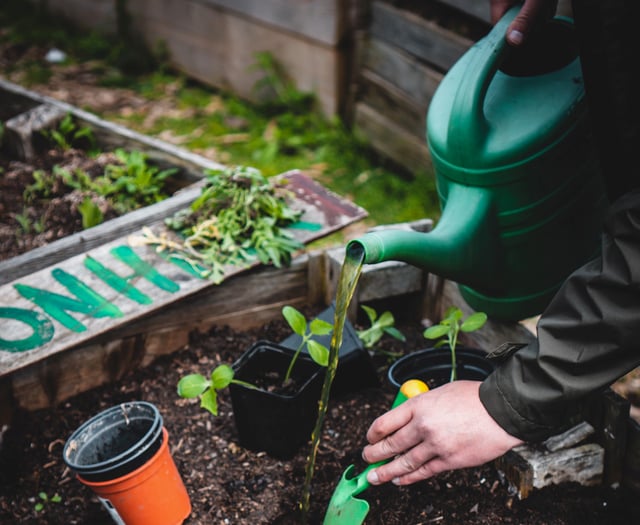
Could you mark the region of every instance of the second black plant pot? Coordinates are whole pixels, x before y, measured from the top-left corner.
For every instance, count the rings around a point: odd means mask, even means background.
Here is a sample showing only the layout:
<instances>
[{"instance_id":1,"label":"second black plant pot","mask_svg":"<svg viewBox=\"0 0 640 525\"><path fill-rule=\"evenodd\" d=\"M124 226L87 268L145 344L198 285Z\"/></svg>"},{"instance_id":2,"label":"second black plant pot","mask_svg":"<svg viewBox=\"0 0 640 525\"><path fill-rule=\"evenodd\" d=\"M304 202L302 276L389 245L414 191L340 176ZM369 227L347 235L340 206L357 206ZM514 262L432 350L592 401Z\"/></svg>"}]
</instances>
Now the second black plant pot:
<instances>
[{"instance_id":1,"label":"second black plant pot","mask_svg":"<svg viewBox=\"0 0 640 525\"><path fill-rule=\"evenodd\" d=\"M318 412L318 403L324 379L324 368L320 367L308 356L301 353L298 357L291 375L291 385L285 389L281 388L285 374L294 353L291 349L269 341L258 341L243 354L233 365L235 378L259 387L253 388L231 383L230 390L233 411L240 444L250 450L267 452L270 456L280 459L290 459L310 437ZM264 386L267 380L274 386Z\"/></svg>"},{"instance_id":2,"label":"second black plant pot","mask_svg":"<svg viewBox=\"0 0 640 525\"><path fill-rule=\"evenodd\" d=\"M451 354L448 346L434 348L428 348L410 353L395 361L388 370L387 376L392 387L399 388L407 379L420 379L428 384L431 388L442 385L450 381L451 371ZM477 348L463 347L458 346L456 349L457 379L476 380L483 380L496 369L494 363L486 357L487 353Z\"/></svg>"}]
</instances>

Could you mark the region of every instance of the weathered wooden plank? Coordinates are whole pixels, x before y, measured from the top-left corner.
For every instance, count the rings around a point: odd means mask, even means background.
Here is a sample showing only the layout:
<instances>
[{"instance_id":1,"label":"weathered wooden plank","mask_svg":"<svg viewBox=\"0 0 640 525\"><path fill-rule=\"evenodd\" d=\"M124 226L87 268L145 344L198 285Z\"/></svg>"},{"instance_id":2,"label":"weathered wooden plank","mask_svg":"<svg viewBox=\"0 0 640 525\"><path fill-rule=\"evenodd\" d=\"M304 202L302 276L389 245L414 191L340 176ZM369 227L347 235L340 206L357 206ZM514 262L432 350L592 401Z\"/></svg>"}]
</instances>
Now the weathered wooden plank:
<instances>
[{"instance_id":1,"label":"weathered wooden plank","mask_svg":"<svg viewBox=\"0 0 640 525\"><path fill-rule=\"evenodd\" d=\"M539 489L549 485L570 482L574 482L587 486L598 485L602 483L604 456L604 449L596 443L588 443L575 447L551 452L526 445L514 448L496 461L496 467L504 473L506 478L516 491L518 499L526 499L534 489Z\"/></svg>"},{"instance_id":2,"label":"weathered wooden plank","mask_svg":"<svg viewBox=\"0 0 640 525\"><path fill-rule=\"evenodd\" d=\"M587 422L583 421L574 427L560 434L550 437L543 442L543 446L550 452L554 452L558 450L565 449L585 441L587 438L595 433L594 427Z\"/></svg>"},{"instance_id":3,"label":"weathered wooden plank","mask_svg":"<svg viewBox=\"0 0 640 525\"><path fill-rule=\"evenodd\" d=\"M82 0L45 0L46 8L52 13L62 16L76 25L82 27L108 33L116 33L117 27L116 0L93 0L89 2Z\"/></svg>"},{"instance_id":4,"label":"weathered wooden plank","mask_svg":"<svg viewBox=\"0 0 640 525\"><path fill-rule=\"evenodd\" d=\"M474 42L442 27L432 21L426 20L410 12L399 9L379 1L372 3L372 11L371 36L410 54L415 57L435 67L441 72L447 72Z\"/></svg>"},{"instance_id":5,"label":"weathered wooden plank","mask_svg":"<svg viewBox=\"0 0 640 525\"><path fill-rule=\"evenodd\" d=\"M268 52L272 54L301 91L312 92L316 95L321 109L330 116L339 113L346 89L344 82L346 78L344 56L338 49L287 33L263 24L258 24L233 12L194 0L140 0L128 5L134 27L151 46L163 41L169 53L171 63L190 76L207 84L231 91L241 97L255 101L263 95L255 90L256 82L264 77L264 73L254 68L257 52Z\"/></svg>"},{"instance_id":6,"label":"weathered wooden plank","mask_svg":"<svg viewBox=\"0 0 640 525\"><path fill-rule=\"evenodd\" d=\"M620 483L623 479L624 465L627 446L628 432L628 426L630 410L630 404L628 400L615 393L611 389L607 389L602 396L603 410L603 421L601 442L606 454L606 458L604 466L604 481L609 485Z\"/></svg>"},{"instance_id":7,"label":"weathered wooden plank","mask_svg":"<svg viewBox=\"0 0 640 525\"><path fill-rule=\"evenodd\" d=\"M46 129L52 128L65 116L65 112L57 106L46 104L41 104L6 121L4 125L4 131L5 135L3 138L6 148L17 159L29 161L33 161L36 156L33 141L34 134Z\"/></svg>"},{"instance_id":8,"label":"weathered wooden plank","mask_svg":"<svg viewBox=\"0 0 640 525\"><path fill-rule=\"evenodd\" d=\"M256 19L292 33L333 46L339 45L349 27L347 13L349 1L337 0L309 0L302 2L295 0L200 0L202 3L225 8L250 18Z\"/></svg>"},{"instance_id":9,"label":"weathered wooden plank","mask_svg":"<svg viewBox=\"0 0 640 525\"><path fill-rule=\"evenodd\" d=\"M410 133L420 140L426 140L426 116L428 108L428 102L419 103L413 100L404 92L392 84L368 69L362 69L359 81L359 102L365 104Z\"/></svg>"},{"instance_id":10,"label":"weathered wooden plank","mask_svg":"<svg viewBox=\"0 0 640 525\"><path fill-rule=\"evenodd\" d=\"M127 238L120 238L61 262L54 267L48 267L0 287L0 350L0 376L25 367L113 330L214 285L211 281L198 276L176 263L166 260L148 246L131 246ZM364 210L328 191L299 172L284 174L294 195L293 207L302 210L301 228L292 228L291 233L302 242L308 242L328 234L366 216ZM226 268L226 279L248 269L234 266ZM159 232L166 231L163 224L155 224Z\"/></svg>"},{"instance_id":11,"label":"weathered wooden plank","mask_svg":"<svg viewBox=\"0 0 640 525\"><path fill-rule=\"evenodd\" d=\"M489 2L473 0L436 0L440 3L454 8L462 12L472 16L478 19L489 23L491 22L490 13L490 6Z\"/></svg>"},{"instance_id":12,"label":"weathered wooden plank","mask_svg":"<svg viewBox=\"0 0 640 525\"><path fill-rule=\"evenodd\" d=\"M443 75L407 54L379 40L371 39L364 54L364 67L398 88L417 103L418 107L428 105L442 79Z\"/></svg>"},{"instance_id":13,"label":"weathered wooden plank","mask_svg":"<svg viewBox=\"0 0 640 525\"><path fill-rule=\"evenodd\" d=\"M398 164L414 174L432 172L432 163L430 154L425 141L418 138L364 103L357 103L355 108L354 125L355 129L365 137L374 148Z\"/></svg>"}]
</instances>

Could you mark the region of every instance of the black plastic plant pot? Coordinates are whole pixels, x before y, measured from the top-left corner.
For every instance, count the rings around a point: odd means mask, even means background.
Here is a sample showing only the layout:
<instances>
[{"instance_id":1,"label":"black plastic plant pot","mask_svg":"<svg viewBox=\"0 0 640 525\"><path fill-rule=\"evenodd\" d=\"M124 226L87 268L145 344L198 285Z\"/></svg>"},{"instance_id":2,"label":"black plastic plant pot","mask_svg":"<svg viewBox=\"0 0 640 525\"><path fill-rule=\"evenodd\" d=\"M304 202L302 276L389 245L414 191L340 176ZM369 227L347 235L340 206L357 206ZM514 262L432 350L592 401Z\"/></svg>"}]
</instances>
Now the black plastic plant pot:
<instances>
[{"instance_id":1,"label":"black plastic plant pot","mask_svg":"<svg viewBox=\"0 0 640 525\"><path fill-rule=\"evenodd\" d=\"M267 452L270 456L280 459L290 459L310 437L318 412L318 403L324 379L324 368L319 366L308 356L300 353L291 374L291 386L282 390L283 379L294 352L290 349L270 341L258 341L243 354L233 365L235 378L249 383L260 388L251 388L235 384L229 385L234 416L240 444L247 449ZM263 386L267 378L273 387Z\"/></svg>"},{"instance_id":2,"label":"black plastic plant pot","mask_svg":"<svg viewBox=\"0 0 640 525\"><path fill-rule=\"evenodd\" d=\"M338 365L331 392L331 396L337 396L367 388L380 386L375 367L368 352L364 346L351 322L346 318L343 331L342 343L338 353ZM280 343L281 345L294 350L298 347L302 339L298 334L292 334ZM332 304L318 315L317 318L333 324L336 307ZM312 336L314 340L328 348L330 347L332 334L319 336ZM306 355L306 347L302 350Z\"/></svg>"},{"instance_id":3,"label":"black plastic plant pot","mask_svg":"<svg viewBox=\"0 0 640 525\"><path fill-rule=\"evenodd\" d=\"M394 388L399 388L408 379L420 379L432 387L440 386L450 381L451 371L451 354L448 346L429 348L413 352L402 357L392 364L387 373L388 380ZM457 379L474 380L483 380L495 370L495 364L486 357L487 353L479 349L467 347L456 347Z\"/></svg>"},{"instance_id":4,"label":"black plastic plant pot","mask_svg":"<svg viewBox=\"0 0 640 525\"><path fill-rule=\"evenodd\" d=\"M81 425L68 439L63 449L63 458L68 467L87 481L104 481L114 479L133 471L147 462L160 448L163 438L162 432L163 420L157 408L148 402L135 401L121 404L110 408L98 414Z\"/></svg>"}]
</instances>

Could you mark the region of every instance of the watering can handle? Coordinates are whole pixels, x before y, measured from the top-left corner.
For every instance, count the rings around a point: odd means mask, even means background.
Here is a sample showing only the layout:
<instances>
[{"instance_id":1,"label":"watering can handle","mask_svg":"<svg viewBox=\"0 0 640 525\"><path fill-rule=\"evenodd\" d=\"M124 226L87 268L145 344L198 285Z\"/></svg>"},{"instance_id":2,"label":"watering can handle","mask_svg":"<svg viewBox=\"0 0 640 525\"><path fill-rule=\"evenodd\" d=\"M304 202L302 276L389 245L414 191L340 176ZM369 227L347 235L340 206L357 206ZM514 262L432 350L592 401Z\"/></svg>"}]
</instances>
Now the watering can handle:
<instances>
[{"instance_id":1,"label":"watering can handle","mask_svg":"<svg viewBox=\"0 0 640 525\"><path fill-rule=\"evenodd\" d=\"M505 39L506 30L520 9L519 5L511 8L496 24L487 36L472 47L468 52L472 54L468 61L468 66L464 74L464 81L458 86L452 106L448 138L453 150L459 152L472 164L477 154L482 149L489 127L483 109L485 97L489 86L509 47Z\"/></svg>"}]
</instances>

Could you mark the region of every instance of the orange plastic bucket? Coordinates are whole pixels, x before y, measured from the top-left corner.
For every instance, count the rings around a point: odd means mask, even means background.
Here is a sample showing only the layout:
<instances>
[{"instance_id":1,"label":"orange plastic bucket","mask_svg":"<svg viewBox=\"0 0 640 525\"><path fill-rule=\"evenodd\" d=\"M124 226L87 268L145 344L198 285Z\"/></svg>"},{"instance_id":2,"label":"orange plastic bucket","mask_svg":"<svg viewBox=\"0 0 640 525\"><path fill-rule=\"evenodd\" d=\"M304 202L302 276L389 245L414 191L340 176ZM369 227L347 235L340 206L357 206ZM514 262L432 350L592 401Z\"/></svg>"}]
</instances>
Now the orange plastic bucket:
<instances>
[{"instance_id":1,"label":"orange plastic bucket","mask_svg":"<svg viewBox=\"0 0 640 525\"><path fill-rule=\"evenodd\" d=\"M123 525L179 525L191 514L191 505L189 497L180 475L169 451L167 429L162 427L163 440L159 450L146 463L130 473L114 479L105 481L89 481L77 476L80 481L91 488L99 497L116 522Z\"/></svg>"}]
</instances>

